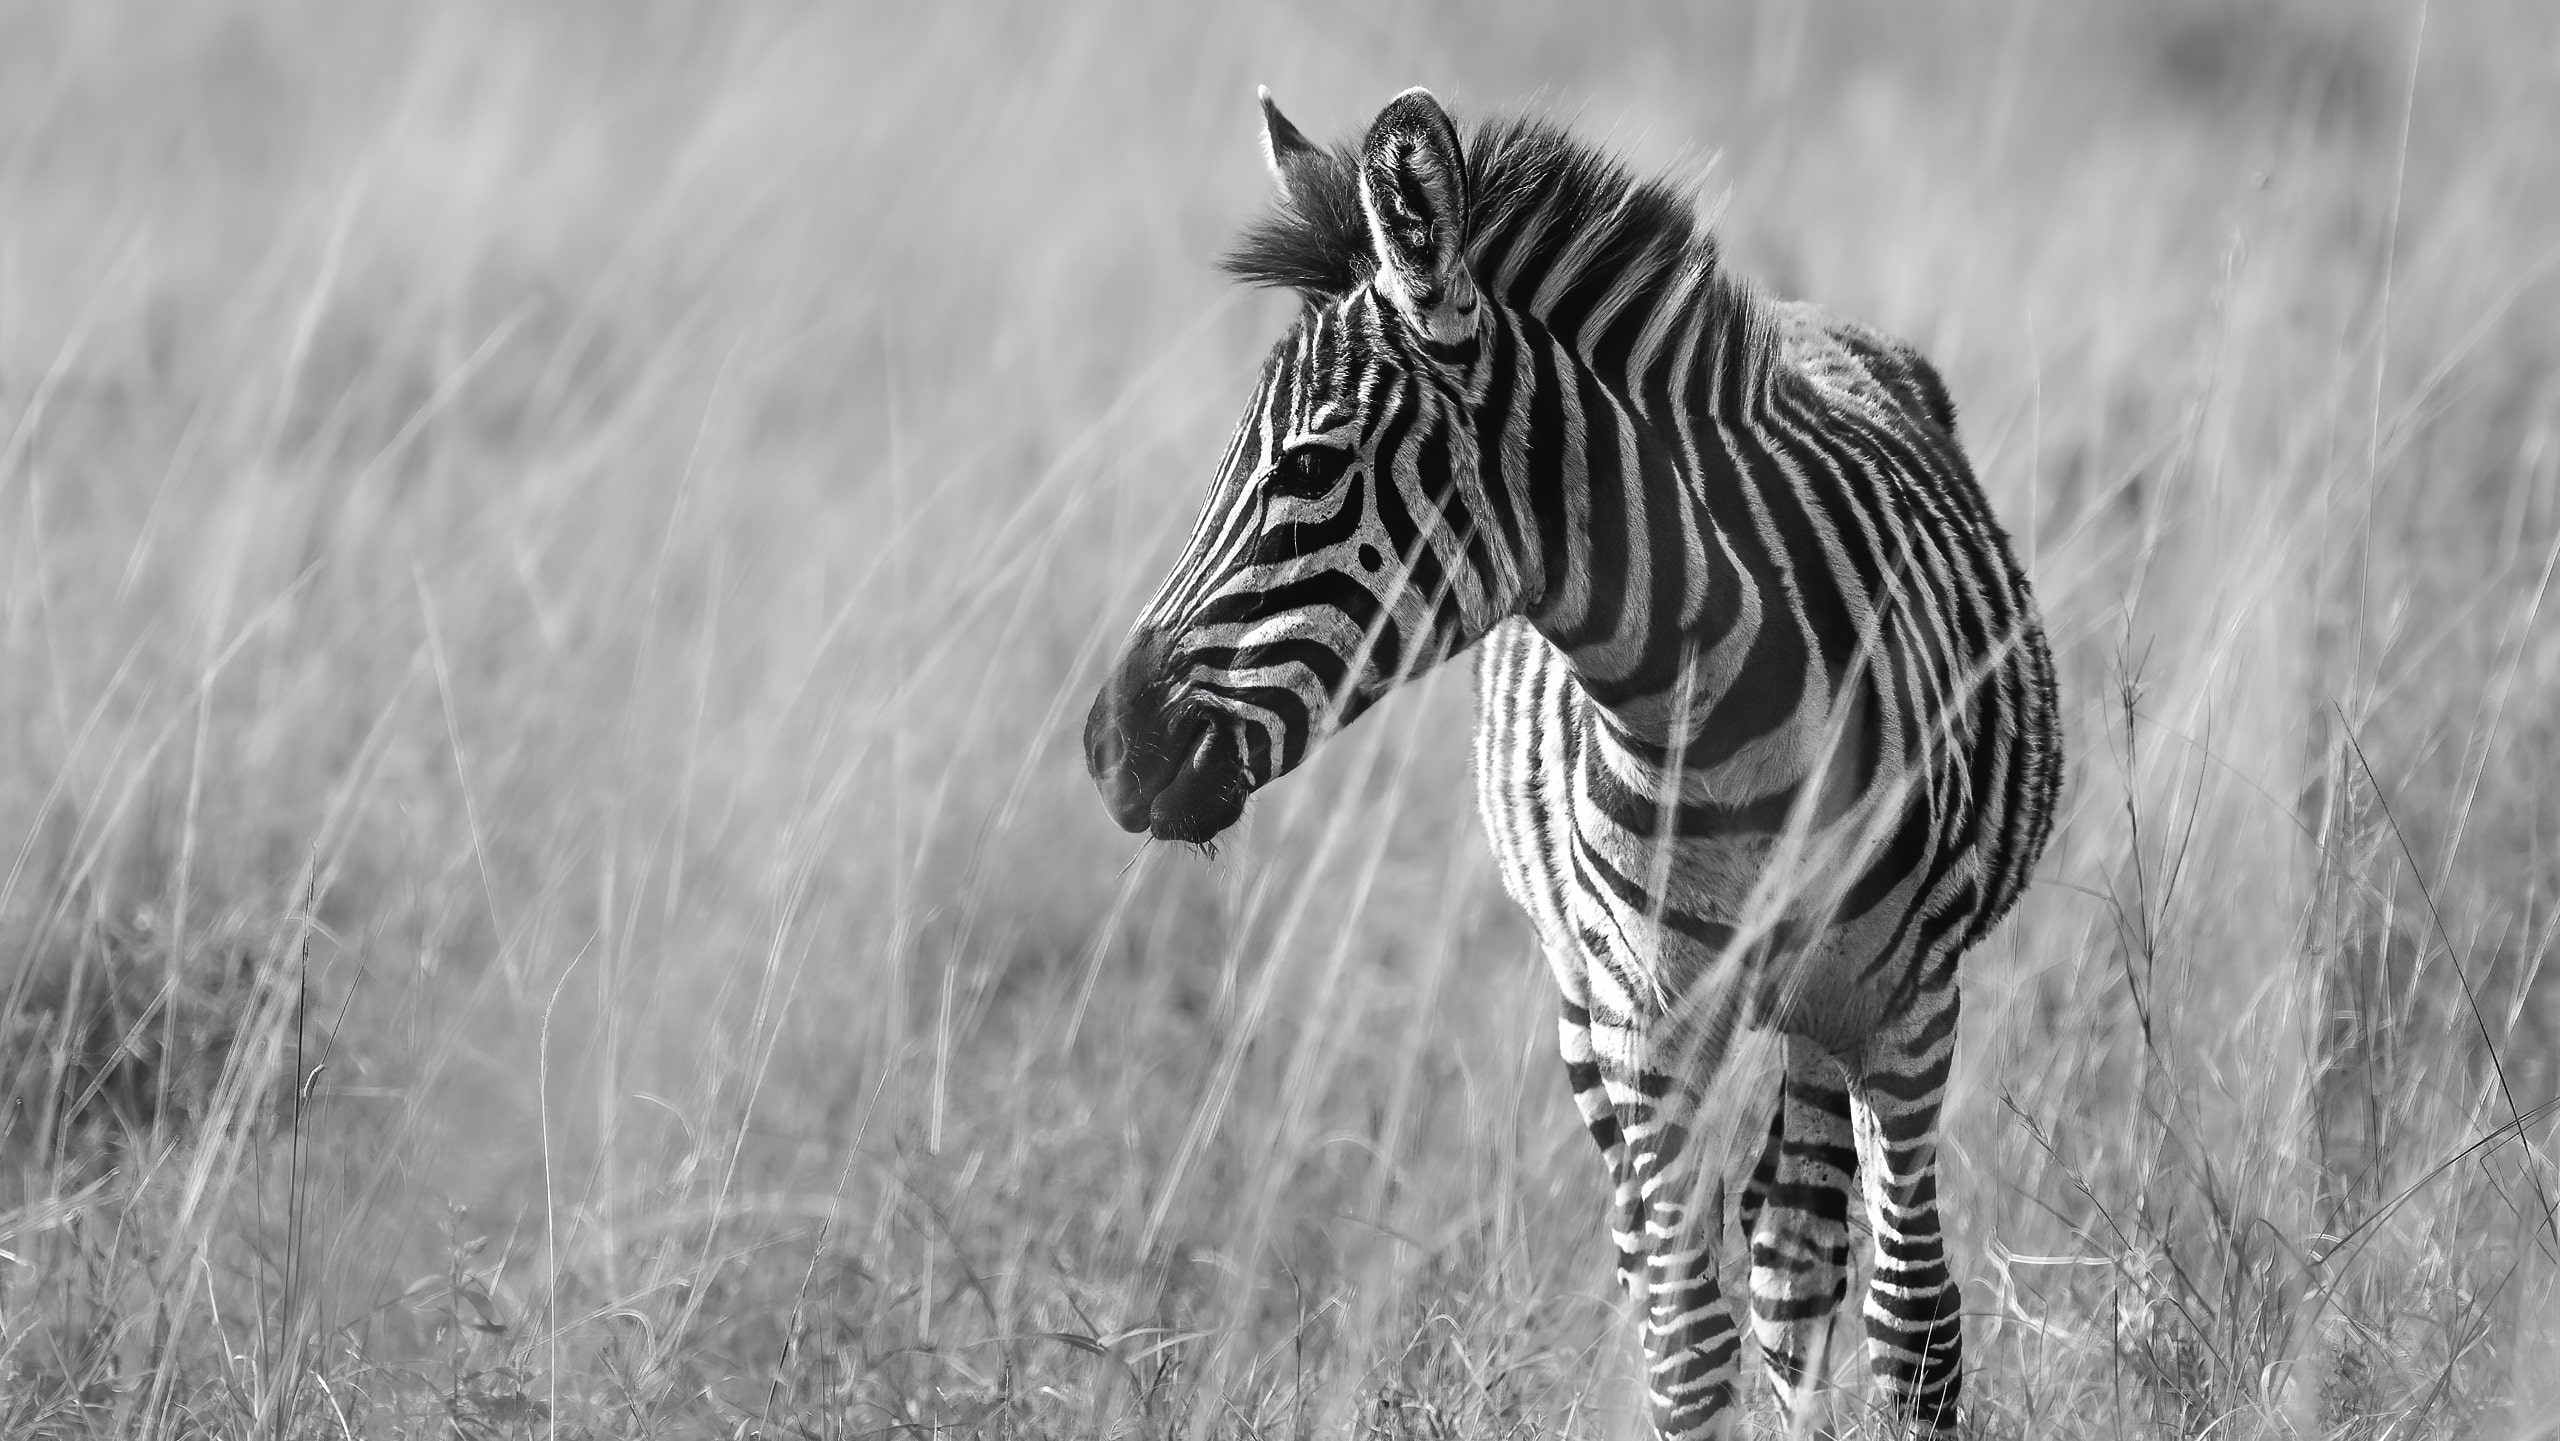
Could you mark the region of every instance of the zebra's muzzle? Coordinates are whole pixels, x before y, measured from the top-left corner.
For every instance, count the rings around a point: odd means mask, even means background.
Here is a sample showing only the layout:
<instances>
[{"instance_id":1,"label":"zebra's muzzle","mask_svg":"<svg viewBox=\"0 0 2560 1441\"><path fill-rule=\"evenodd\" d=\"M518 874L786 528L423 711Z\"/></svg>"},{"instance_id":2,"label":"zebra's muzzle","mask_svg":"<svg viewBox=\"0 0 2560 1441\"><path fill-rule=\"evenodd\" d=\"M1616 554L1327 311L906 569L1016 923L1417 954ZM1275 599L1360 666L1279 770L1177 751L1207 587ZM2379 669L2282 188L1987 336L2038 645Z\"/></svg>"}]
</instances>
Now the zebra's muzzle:
<instances>
[{"instance_id":1,"label":"zebra's muzzle","mask_svg":"<svg viewBox=\"0 0 2560 1441\"><path fill-rule=\"evenodd\" d=\"M1214 711L1168 705L1170 688L1163 679L1162 646L1152 636L1135 641L1095 700L1084 733L1088 766L1107 809L1122 829L1195 844L1212 839L1240 817L1253 786L1232 724Z\"/></svg>"},{"instance_id":2,"label":"zebra's muzzle","mask_svg":"<svg viewBox=\"0 0 2560 1441\"><path fill-rule=\"evenodd\" d=\"M1107 809L1126 831L1145 831L1157 839L1204 844L1239 819L1251 789L1239 745L1231 729L1205 714L1196 716L1165 738L1168 743L1124 749L1116 765L1106 764L1099 748L1090 756L1096 781Z\"/></svg>"}]
</instances>

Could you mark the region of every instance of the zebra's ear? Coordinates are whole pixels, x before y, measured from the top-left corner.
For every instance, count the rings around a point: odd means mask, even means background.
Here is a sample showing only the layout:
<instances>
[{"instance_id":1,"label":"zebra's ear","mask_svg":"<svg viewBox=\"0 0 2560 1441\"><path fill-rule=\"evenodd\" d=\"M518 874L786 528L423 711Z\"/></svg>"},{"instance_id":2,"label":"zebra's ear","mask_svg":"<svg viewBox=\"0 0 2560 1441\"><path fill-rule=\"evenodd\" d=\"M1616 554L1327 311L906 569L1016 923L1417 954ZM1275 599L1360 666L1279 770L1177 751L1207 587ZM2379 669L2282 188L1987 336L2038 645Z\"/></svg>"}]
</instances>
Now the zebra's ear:
<instances>
[{"instance_id":1,"label":"zebra's ear","mask_svg":"<svg viewBox=\"0 0 2560 1441\"><path fill-rule=\"evenodd\" d=\"M1398 95L1376 116L1363 145L1359 179L1361 198L1379 265L1378 286L1385 298L1429 340L1454 345L1475 335L1477 293L1464 262L1469 184L1457 129L1431 92L1418 87Z\"/></svg>"},{"instance_id":2,"label":"zebra's ear","mask_svg":"<svg viewBox=\"0 0 2560 1441\"><path fill-rule=\"evenodd\" d=\"M1257 87L1263 122L1262 147L1268 169L1283 200L1294 204L1313 191L1310 178L1326 157L1277 107L1268 87Z\"/></svg>"}]
</instances>

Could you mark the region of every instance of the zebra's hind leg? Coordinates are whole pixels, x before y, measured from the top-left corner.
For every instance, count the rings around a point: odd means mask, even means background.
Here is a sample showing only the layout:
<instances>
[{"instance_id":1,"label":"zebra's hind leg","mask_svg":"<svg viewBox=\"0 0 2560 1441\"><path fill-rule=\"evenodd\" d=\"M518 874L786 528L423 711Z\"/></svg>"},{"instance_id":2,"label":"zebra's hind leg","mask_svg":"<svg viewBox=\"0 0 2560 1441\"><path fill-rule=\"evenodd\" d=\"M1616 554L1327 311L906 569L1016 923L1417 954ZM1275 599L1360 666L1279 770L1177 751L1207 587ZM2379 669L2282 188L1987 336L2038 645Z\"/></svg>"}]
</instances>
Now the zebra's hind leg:
<instances>
[{"instance_id":1,"label":"zebra's hind leg","mask_svg":"<svg viewBox=\"0 0 2560 1441\"><path fill-rule=\"evenodd\" d=\"M1871 1365L1903 1434L1928 1438L1953 1434L1961 1387L1960 1293L1950 1270L1938 1214L1935 1151L1938 1117L1952 1053L1956 996L1950 986L1870 1042L1851 1100L1856 1144L1874 1236L1874 1268L1864 1308Z\"/></svg>"},{"instance_id":2,"label":"zebra's hind leg","mask_svg":"<svg viewBox=\"0 0 2560 1441\"><path fill-rule=\"evenodd\" d=\"M1757 1197L1745 1194L1743 1226L1751 1248L1750 1287L1754 1333L1780 1406L1791 1422L1802 1418L1805 1401L1827 1374L1832 1319L1845 1293L1849 1238L1848 1205L1858 1166L1851 1125L1848 1069L1838 1058L1814 1043L1791 1035L1784 1040L1784 1073L1768 1146L1752 1180Z\"/></svg>"},{"instance_id":3,"label":"zebra's hind leg","mask_svg":"<svg viewBox=\"0 0 2560 1441\"><path fill-rule=\"evenodd\" d=\"M1559 1024L1559 1046L1574 1102L1608 1169L1612 1186L1610 1226L1616 1253L1616 1276L1621 1287L1633 1300L1642 1300L1644 1224L1642 1199L1617 1111L1605 1084L1591 1037L1589 1012L1582 996L1569 991L1563 1000Z\"/></svg>"}]
</instances>

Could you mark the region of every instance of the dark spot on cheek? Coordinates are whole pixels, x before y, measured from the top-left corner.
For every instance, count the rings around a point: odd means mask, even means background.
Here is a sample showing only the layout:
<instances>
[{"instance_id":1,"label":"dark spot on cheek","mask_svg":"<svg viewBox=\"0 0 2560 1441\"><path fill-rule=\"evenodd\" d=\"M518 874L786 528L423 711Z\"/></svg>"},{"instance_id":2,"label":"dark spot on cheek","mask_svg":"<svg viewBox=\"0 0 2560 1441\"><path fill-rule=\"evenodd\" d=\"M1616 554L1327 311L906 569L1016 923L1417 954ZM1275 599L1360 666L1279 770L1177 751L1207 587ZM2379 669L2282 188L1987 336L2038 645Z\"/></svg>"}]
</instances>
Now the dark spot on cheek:
<instances>
[{"instance_id":1,"label":"dark spot on cheek","mask_svg":"<svg viewBox=\"0 0 2560 1441\"><path fill-rule=\"evenodd\" d=\"M1379 570L1382 564L1382 558L1376 547L1364 542L1359 548L1358 558L1364 570L1373 573Z\"/></svg>"}]
</instances>

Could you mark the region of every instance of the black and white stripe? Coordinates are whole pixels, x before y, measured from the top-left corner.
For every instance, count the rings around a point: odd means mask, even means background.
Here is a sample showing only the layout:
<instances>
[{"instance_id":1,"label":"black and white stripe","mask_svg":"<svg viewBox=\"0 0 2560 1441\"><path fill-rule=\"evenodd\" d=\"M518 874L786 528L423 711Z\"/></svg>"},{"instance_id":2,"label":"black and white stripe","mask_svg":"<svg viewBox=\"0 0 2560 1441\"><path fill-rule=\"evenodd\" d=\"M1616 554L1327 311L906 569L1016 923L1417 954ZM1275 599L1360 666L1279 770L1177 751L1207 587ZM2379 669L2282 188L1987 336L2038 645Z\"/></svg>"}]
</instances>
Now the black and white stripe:
<instances>
[{"instance_id":1,"label":"black and white stripe","mask_svg":"<svg viewBox=\"0 0 2560 1441\"><path fill-rule=\"evenodd\" d=\"M2043 847L2062 773L2050 662L2029 591L1958 447L1946 390L1918 354L1873 332L1755 294L1726 274L1687 200L1532 122L1484 127L1466 144L1427 92L1391 102L1359 146L1319 150L1265 102L1266 142L1283 201L1229 262L1247 278L1297 287L1307 308L1272 356L1189 547L1144 614L1087 727L1089 761L1115 814L1132 829L1204 841L1326 734L1402 680L1468 645L1480 648L1480 801L1505 883L1535 923L1563 994L1560 1044L1576 1102L1610 1169L1621 1275L1639 1300L1655 1426L1668 1437L1722 1434L1735 1392L1742 1335L1717 1282L1725 1177L1701 1108L1744 1029L1779 1036L1784 1074L1762 1154L1741 1195L1756 1343L1791 1414L1819 1369L1847 1272L1849 1194L1862 1193L1876 1241L1865 1312L1872 1366L1902 1428L1919 1435L1953 1428L1960 1386L1959 1302L1936 1216L1935 1135L1958 1013L1957 959L2015 903Z\"/></svg>"}]
</instances>

